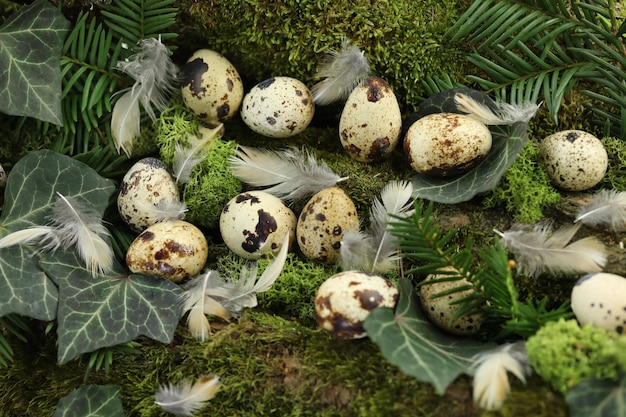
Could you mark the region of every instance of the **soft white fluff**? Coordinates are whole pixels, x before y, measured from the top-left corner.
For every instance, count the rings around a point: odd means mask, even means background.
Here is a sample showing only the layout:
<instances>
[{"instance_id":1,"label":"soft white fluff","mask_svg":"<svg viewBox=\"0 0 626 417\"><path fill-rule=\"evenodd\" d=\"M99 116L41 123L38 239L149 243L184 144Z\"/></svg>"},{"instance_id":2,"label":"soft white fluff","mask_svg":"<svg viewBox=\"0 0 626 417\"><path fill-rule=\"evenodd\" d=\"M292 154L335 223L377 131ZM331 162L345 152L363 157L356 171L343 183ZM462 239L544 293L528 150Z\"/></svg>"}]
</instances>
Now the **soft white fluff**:
<instances>
[{"instance_id":1,"label":"soft white fluff","mask_svg":"<svg viewBox=\"0 0 626 417\"><path fill-rule=\"evenodd\" d=\"M206 156L206 145L217 137L223 130L223 125L221 124L217 127L210 130L200 139L193 135L188 138L186 146L177 141L175 145L175 156L173 165L174 177L179 184L184 184L190 181L193 168L199 164Z\"/></svg>"},{"instance_id":2,"label":"soft white fluff","mask_svg":"<svg viewBox=\"0 0 626 417\"><path fill-rule=\"evenodd\" d=\"M610 225L615 231L626 230L626 192L619 192L615 190L609 190L603 189L598 192L588 203L581 206L576 217L575 222L580 222L589 226L604 225Z\"/></svg>"},{"instance_id":3,"label":"soft white fluff","mask_svg":"<svg viewBox=\"0 0 626 417\"><path fill-rule=\"evenodd\" d=\"M496 108L493 110L488 106L478 102L471 97L461 93L457 93L454 98L458 110L463 112L487 125L509 125L518 122L523 122L528 123L534 116L538 110L539 106L533 103L525 103L521 105L514 105L498 101L494 102Z\"/></svg>"},{"instance_id":4,"label":"soft white fluff","mask_svg":"<svg viewBox=\"0 0 626 417\"><path fill-rule=\"evenodd\" d=\"M204 406L206 401L208 401L215 397L220 388L219 378L216 376L202 377L193 383L186 381L176 385L170 383L167 385L162 385L158 390L155 396L155 403L162 407L167 412L180 416L190 416Z\"/></svg>"}]
</instances>

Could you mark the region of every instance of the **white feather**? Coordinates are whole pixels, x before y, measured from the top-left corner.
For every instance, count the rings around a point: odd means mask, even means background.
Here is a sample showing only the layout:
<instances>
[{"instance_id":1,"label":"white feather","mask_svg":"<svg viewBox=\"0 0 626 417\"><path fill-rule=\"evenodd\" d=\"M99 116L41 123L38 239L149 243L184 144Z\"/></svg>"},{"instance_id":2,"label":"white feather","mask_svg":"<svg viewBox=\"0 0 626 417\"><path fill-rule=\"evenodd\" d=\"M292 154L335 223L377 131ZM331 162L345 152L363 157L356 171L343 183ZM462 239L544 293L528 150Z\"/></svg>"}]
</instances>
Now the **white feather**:
<instances>
[{"instance_id":1,"label":"white feather","mask_svg":"<svg viewBox=\"0 0 626 417\"><path fill-rule=\"evenodd\" d=\"M155 403L163 408L163 410L178 416L190 416L204 406L206 401L208 401L215 397L220 387L219 377L215 376L209 377L201 377L193 384L188 381L175 385L171 383L161 386L158 390L155 396Z\"/></svg>"},{"instance_id":2,"label":"white feather","mask_svg":"<svg viewBox=\"0 0 626 417\"><path fill-rule=\"evenodd\" d=\"M223 126L221 123L219 126L211 130L200 139L193 135L188 138L186 146L178 142L175 145L175 157L173 165L174 176L179 184L184 184L190 181L193 168L199 164L206 157L206 145L214 139L223 131Z\"/></svg>"},{"instance_id":3,"label":"white feather","mask_svg":"<svg viewBox=\"0 0 626 417\"><path fill-rule=\"evenodd\" d=\"M340 251L340 262L343 270L362 270L375 273L384 273L393 270L399 257L397 253L397 241L389 231L391 221L398 216L410 216L412 212L413 192L412 183L407 181L390 181L381 192L380 199L375 199L370 210L370 224L366 233L348 230L343 236Z\"/></svg>"},{"instance_id":4,"label":"white feather","mask_svg":"<svg viewBox=\"0 0 626 417\"><path fill-rule=\"evenodd\" d=\"M540 106L533 103L525 103L521 105L514 105L507 103L496 101L494 102L496 109L492 110L490 107L478 102L471 97L461 93L457 93L454 98L458 110L463 112L487 125L509 125L518 122L523 122L528 123L534 116Z\"/></svg>"},{"instance_id":5,"label":"white feather","mask_svg":"<svg viewBox=\"0 0 626 417\"><path fill-rule=\"evenodd\" d=\"M316 84L310 89L315 103L321 105L327 105L342 100L346 99L356 86L367 78L371 74L371 69L368 61L363 52L358 47L351 45L347 39L343 39L341 50L332 50L320 64L315 77L324 79Z\"/></svg>"},{"instance_id":6,"label":"white feather","mask_svg":"<svg viewBox=\"0 0 626 417\"><path fill-rule=\"evenodd\" d=\"M47 238L53 248L60 246L60 243L52 227L48 226L34 226L11 233L0 239L0 248L4 248L19 244L25 244L27 245L34 244Z\"/></svg>"},{"instance_id":7,"label":"white feather","mask_svg":"<svg viewBox=\"0 0 626 417\"><path fill-rule=\"evenodd\" d=\"M249 185L256 187L270 187L263 190L286 201L292 201L312 195L345 179L340 177L329 168L324 161L318 161L312 154L305 150L293 147L280 151L276 151L239 146L235 156L229 158L230 169L233 175Z\"/></svg>"},{"instance_id":8,"label":"white feather","mask_svg":"<svg viewBox=\"0 0 626 417\"><path fill-rule=\"evenodd\" d=\"M482 408L488 410L496 410L500 408L504 402L510 391L510 386L508 377L508 373L511 373L524 383L526 382L526 377L531 375L532 368L525 349L525 345L523 341L512 343L508 343L491 350L479 354L474 357L472 366L474 370L473 389L473 400Z\"/></svg>"},{"instance_id":9,"label":"white feather","mask_svg":"<svg viewBox=\"0 0 626 417\"><path fill-rule=\"evenodd\" d=\"M607 251L603 244L594 237L587 237L569 244L569 242L580 227L580 223L570 226L565 226L552 233L550 225L536 225L532 227L516 225L504 233L494 230L501 238L502 245L513 253L519 269L530 277L536 276L545 271L568 274L596 272L601 271L607 261Z\"/></svg>"},{"instance_id":10,"label":"white feather","mask_svg":"<svg viewBox=\"0 0 626 417\"><path fill-rule=\"evenodd\" d=\"M140 132L140 103L153 122L157 119L154 109L161 111L166 107L170 95L177 91L174 84L178 77L178 69L169 57L167 48L159 39L152 38L139 41L140 51L126 60L117 62L116 68L132 77L135 81L134 85L117 101L113 109L111 124L112 134L118 154L122 149L129 157L132 153L132 141Z\"/></svg>"},{"instance_id":11,"label":"white feather","mask_svg":"<svg viewBox=\"0 0 626 417\"><path fill-rule=\"evenodd\" d=\"M592 226L601 225L610 225L615 231L626 230L626 192L618 192L614 190L603 190L598 192L588 203L580 207L575 222L580 222L584 224Z\"/></svg>"},{"instance_id":12,"label":"white feather","mask_svg":"<svg viewBox=\"0 0 626 417\"><path fill-rule=\"evenodd\" d=\"M183 286L182 301L182 309L181 316L188 313L187 323L190 331L195 338L206 342L210 333L210 325L206 314L210 315L217 316L226 320L230 320L230 314L219 302L207 295L208 289L218 286L223 282L220 278L218 272L210 270L194 278ZM222 295L228 295L227 292Z\"/></svg>"},{"instance_id":13,"label":"white feather","mask_svg":"<svg viewBox=\"0 0 626 417\"><path fill-rule=\"evenodd\" d=\"M150 213L145 217L152 219L156 222L161 222L170 219L184 219L188 209L184 202L176 199L162 199L155 204L151 204L143 202L138 202L138 206L146 213Z\"/></svg>"}]
</instances>

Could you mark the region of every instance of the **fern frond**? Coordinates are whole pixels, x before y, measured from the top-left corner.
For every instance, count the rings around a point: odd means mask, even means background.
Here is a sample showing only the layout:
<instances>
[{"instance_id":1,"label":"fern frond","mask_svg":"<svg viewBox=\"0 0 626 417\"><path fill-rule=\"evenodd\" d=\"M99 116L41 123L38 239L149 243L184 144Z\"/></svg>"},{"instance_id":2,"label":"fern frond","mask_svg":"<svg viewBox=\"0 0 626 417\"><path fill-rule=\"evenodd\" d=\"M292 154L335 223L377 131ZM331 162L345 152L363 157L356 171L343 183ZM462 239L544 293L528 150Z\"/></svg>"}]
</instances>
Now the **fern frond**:
<instances>
[{"instance_id":1,"label":"fern frond","mask_svg":"<svg viewBox=\"0 0 626 417\"><path fill-rule=\"evenodd\" d=\"M120 39L129 45L136 45L140 40L152 38L159 38L165 43L166 40L179 36L175 33L165 31L174 25L178 9L172 6L176 0L115 0L110 4L102 4L102 15L106 18L105 23L110 30Z\"/></svg>"}]
</instances>

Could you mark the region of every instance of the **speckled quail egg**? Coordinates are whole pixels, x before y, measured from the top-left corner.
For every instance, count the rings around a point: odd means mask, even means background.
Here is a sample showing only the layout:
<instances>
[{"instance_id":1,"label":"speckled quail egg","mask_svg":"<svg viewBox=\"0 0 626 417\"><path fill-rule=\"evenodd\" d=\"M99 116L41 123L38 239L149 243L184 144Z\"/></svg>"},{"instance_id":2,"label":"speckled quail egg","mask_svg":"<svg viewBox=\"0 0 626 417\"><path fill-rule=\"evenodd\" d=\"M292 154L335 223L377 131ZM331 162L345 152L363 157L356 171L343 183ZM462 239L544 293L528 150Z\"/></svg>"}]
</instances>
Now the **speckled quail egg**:
<instances>
[{"instance_id":1,"label":"speckled quail egg","mask_svg":"<svg viewBox=\"0 0 626 417\"><path fill-rule=\"evenodd\" d=\"M608 165L608 155L601 141L590 133L578 130L568 130L552 134L541 141L539 147L539 157L553 185L568 191L582 191L591 188L599 183L605 175Z\"/></svg>"},{"instance_id":2,"label":"speckled quail egg","mask_svg":"<svg viewBox=\"0 0 626 417\"><path fill-rule=\"evenodd\" d=\"M363 327L363 323L371 311L378 307L385 307L394 308L398 299L398 291L396 286L390 281L384 278L370 273L359 271L345 271L329 277L318 289L315 299L314 306L317 322L323 329L340 338L347 339L364 338L367 334Z\"/></svg>"},{"instance_id":3,"label":"speckled quail egg","mask_svg":"<svg viewBox=\"0 0 626 417\"><path fill-rule=\"evenodd\" d=\"M200 49L189 58L183 70L182 97L187 107L200 119L206 122L213 123L223 122L232 118L239 110L244 94L243 83L235 67L223 56L215 51L207 49Z\"/></svg>"},{"instance_id":4,"label":"speckled quail egg","mask_svg":"<svg viewBox=\"0 0 626 417\"><path fill-rule=\"evenodd\" d=\"M160 206L180 204L179 192L175 181L164 163L158 159L151 157L147 157L136 162L127 172L121 182L117 202L118 211L122 219L133 231L140 232L162 219L162 214L156 209Z\"/></svg>"},{"instance_id":5,"label":"speckled quail egg","mask_svg":"<svg viewBox=\"0 0 626 417\"><path fill-rule=\"evenodd\" d=\"M7 178L6 173L1 164L0 167L0 191L3 190L6 185Z\"/></svg>"},{"instance_id":6,"label":"speckled quail egg","mask_svg":"<svg viewBox=\"0 0 626 417\"><path fill-rule=\"evenodd\" d=\"M600 272L586 275L579 279L573 288L571 298L571 307L577 319L581 325L589 324L597 327L615 331L620 334L626 334L626 278L615 274Z\"/></svg>"},{"instance_id":7,"label":"speckled quail egg","mask_svg":"<svg viewBox=\"0 0 626 417\"><path fill-rule=\"evenodd\" d=\"M453 275L435 274L427 275L425 282L420 288L420 299L424 311L431 322L443 330L449 333L459 335L471 335L476 334L479 330L484 318L483 314L476 314L468 316L462 316L453 322L450 321L459 309L459 304L451 304L454 302L470 295L473 293L473 289L469 289L451 293L451 294L439 297L433 297L440 293L464 286L472 284L464 278L459 280L449 281L427 284L428 281L452 276ZM448 267L444 270L452 271L456 271L454 268Z\"/></svg>"},{"instance_id":8,"label":"speckled quail egg","mask_svg":"<svg viewBox=\"0 0 626 417\"><path fill-rule=\"evenodd\" d=\"M280 138L291 137L303 131L313 119L315 107L311 94L307 86L300 81L290 77L278 76L262 81L255 86L244 97L241 110L241 116L246 125L255 132L267 137Z\"/></svg>"},{"instance_id":9,"label":"speckled quail egg","mask_svg":"<svg viewBox=\"0 0 626 417\"><path fill-rule=\"evenodd\" d=\"M402 124L401 114L397 99L388 83L381 78L375 76L367 79L353 90L347 100L341 115L339 126L339 133L341 144L352 158L361 162L375 162L385 159L396 147L399 140Z\"/></svg>"},{"instance_id":10,"label":"speckled quail egg","mask_svg":"<svg viewBox=\"0 0 626 417\"><path fill-rule=\"evenodd\" d=\"M309 259L328 264L336 263L340 255L341 242L344 234L347 230L359 228L359 221L355 206L352 200L345 191L338 187L329 187L317 193L310 199L302 210L298 219L296 230L298 244L303 254Z\"/></svg>"},{"instance_id":11,"label":"speckled quail egg","mask_svg":"<svg viewBox=\"0 0 626 417\"><path fill-rule=\"evenodd\" d=\"M208 243L202 232L192 224L178 219L164 221L151 226L138 235L129 247L126 257L127 266L132 272L163 277L177 283L186 278L195 276L202 270L208 257Z\"/></svg>"},{"instance_id":12,"label":"speckled quail egg","mask_svg":"<svg viewBox=\"0 0 626 417\"><path fill-rule=\"evenodd\" d=\"M270 252L277 253L289 232L290 243L295 239L296 217L292 210L285 205L282 200L268 193L261 191L249 191L237 195L226 204L222 211L219 224L221 235L228 248L236 254L246 259L258 259Z\"/></svg>"},{"instance_id":13,"label":"speckled quail egg","mask_svg":"<svg viewBox=\"0 0 626 417\"><path fill-rule=\"evenodd\" d=\"M435 113L420 118L409 127L404 138L404 151L412 168L421 174L442 177L457 175L466 172L480 162L490 151L492 144L492 137L491 133L485 124L468 116L454 113Z\"/></svg>"}]
</instances>

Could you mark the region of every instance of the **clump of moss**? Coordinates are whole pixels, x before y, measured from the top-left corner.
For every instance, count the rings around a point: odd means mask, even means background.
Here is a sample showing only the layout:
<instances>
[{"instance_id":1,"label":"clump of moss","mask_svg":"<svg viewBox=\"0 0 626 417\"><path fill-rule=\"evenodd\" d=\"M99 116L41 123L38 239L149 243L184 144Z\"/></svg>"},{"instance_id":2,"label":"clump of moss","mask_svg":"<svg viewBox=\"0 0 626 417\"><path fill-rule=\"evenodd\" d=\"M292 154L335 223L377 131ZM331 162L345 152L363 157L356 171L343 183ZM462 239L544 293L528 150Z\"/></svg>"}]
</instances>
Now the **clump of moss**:
<instances>
[{"instance_id":1,"label":"clump of moss","mask_svg":"<svg viewBox=\"0 0 626 417\"><path fill-rule=\"evenodd\" d=\"M543 209L556 203L560 200L560 193L551 185L548 175L538 162L539 149L533 142L529 142L523 149L518 158L505 174L504 178L500 182L486 197L483 201L484 207L491 208L501 205L506 205L507 210L514 214L515 221L522 223L534 223L543 218Z\"/></svg>"},{"instance_id":2,"label":"clump of moss","mask_svg":"<svg viewBox=\"0 0 626 417\"><path fill-rule=\"evenodd\" d=\"M607 171L601 183L604 187L612 188L618 191L626 191L626 141L612 137L606 137L601 140L607 152L609 162Z\"/></svg>"}]
</instances>

